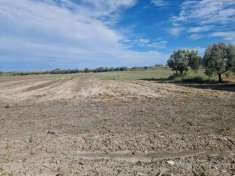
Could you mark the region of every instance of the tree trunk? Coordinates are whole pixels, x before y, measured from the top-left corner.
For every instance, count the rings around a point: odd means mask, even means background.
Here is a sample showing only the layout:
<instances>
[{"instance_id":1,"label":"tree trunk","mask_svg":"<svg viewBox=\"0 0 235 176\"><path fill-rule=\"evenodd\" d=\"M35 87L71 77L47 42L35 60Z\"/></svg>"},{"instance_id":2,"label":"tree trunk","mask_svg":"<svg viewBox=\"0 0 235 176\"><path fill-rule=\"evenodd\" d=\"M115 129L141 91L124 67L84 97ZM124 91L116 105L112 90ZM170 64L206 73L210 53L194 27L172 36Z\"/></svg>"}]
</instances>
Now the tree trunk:
<instances>
[{"instance_id":1,"label":"tree trunk","mask_svg":"<svg viewBox=\"0 0 235 176\"><path fill-rule=\"evenodd\" d=\"M218 75L219 82L222 83L223 79L222 81L222 74L220 72Z\"/></svg>"}]
</instances>

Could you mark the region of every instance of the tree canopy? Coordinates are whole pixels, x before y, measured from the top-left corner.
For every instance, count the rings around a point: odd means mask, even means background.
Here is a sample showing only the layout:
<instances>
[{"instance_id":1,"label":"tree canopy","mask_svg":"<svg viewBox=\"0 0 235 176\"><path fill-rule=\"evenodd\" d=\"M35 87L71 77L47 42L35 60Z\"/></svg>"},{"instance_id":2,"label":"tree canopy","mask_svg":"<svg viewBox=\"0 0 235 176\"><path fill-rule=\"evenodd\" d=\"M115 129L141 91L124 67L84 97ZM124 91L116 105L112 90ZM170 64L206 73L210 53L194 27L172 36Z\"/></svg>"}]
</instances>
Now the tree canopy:
<instances>
[{"instance_id":1,"label":"tree canopy","mask_svg":"<svg viewBox=\"0 0 235 176\"><path fill-rule=\"evenodd\" d=\"M173 53L170 57L170 58L167 63L170 68L178 73L179 71L182 74L190 68L194 70L197 70L199 68L200 64L200 56L199 56L197 51L196 50L184 49L180 49L178 50L173 52Z\"/></svg>"},{"instance_id":2,"label":"tree canopy","mask_svg":"<svg viewBox=\"0 0 235 176\"><path fill-rule=\"evenodd\" d=\"M206 69L206 74L210 76L210 75L217 74L219 82L222 82L222 75L229 71L231 71L235 72L235 46L233 45L227 45L223 43L217 43L219 44L214 44L210 46L206 49L205 54L203 59L203 63Z\"/></svg>"}]
</instances>

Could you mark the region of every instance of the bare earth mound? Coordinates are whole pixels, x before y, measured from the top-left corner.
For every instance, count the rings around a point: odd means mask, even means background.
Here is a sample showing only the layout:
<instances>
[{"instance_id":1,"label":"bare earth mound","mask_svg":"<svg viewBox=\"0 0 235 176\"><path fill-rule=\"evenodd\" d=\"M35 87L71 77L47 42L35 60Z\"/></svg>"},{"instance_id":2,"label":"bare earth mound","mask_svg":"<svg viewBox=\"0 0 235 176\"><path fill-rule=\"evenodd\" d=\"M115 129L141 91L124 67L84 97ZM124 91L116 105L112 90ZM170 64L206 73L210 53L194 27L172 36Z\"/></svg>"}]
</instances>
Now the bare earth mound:
<instances>
[{"instance_id":1,"label":"bare earth mound","mask_svg":"<svg viewBox=\"0 0 235 176\"><path fill-rule=\"evenodd\" d=\"M84 74L80 75L53 75L31 76L0 76L0 176L4 175L23 176L28 175L41 176L99 175L103 176L107 175L124 176L132 175L136 176L191 175L195 176L208 175L235 175L235 93L231 91L220 91L180 86L175 84L146 81L124 81L102 80L93 74Z\"/></svg>"}]
</instances>

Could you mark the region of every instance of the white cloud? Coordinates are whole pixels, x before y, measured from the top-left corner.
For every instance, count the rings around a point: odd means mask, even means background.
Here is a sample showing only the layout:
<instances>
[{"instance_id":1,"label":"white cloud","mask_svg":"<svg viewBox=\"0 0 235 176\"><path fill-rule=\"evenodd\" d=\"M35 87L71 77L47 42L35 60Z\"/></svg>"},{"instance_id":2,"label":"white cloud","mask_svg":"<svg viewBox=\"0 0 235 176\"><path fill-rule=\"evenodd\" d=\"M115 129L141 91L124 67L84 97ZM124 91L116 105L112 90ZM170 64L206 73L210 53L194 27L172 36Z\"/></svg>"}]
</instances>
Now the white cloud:
<instances>
[{"instance_id":1,"label":"white cloud","mask_svg":"<svg viewBox=\"0 0 235 176\"><path fill-rule=\"evenodd\" d=\"M215 32L210 35L216 37L221 37L228 41L234 42L235 40L235 32L233 31L230 31L226 32Z\"/></svg>"},{"instance_id":2,"label":"white cloud","mask_svg":"<svg viewBox=\"0 0 235 176\"><path fill-rule=\"evenodd\" d=\"M81 62L85 63L89 61L90 65L104 64L106 63L118 65L148 63L154 64L165 59L167 55L157 52L139 52L130 50L122 41L127 40L126 36L109 26L99 18L106 17L111 17L119 12L123 8L127 8L135 4L135 0L122 0L118 1L110 0L81 0L79 4L75 4L68 0L59 0L59 5L52 0L43 0L39 1L31 0L17 0L13 1L5 0L0 0L0 50L2 54L0 56L0 64L6 58L12 57L10 59L28 58L32 61L39 62L47 62L48 58L56 63L71 63L78 64Z\"/></svg>"},{"instance_id":3,"label":"white cloud","mask_svg":"<svg viewBox=\"0 0 235 176\"><path fill-rule=\"evenodd\" d=\"M183 27L179 27L175 26L176 27L173 27L169 29L169 33L174 36L176 36L181 35L179 34L183 31Z\"/></svg>"},{"instance_id":4,"label":"white cloud","mask_svg":"<svg viewBox=\"0 0 235 176\"><path fill-rule=\"evenodd\" d=\"M160 7L168 5L168 2L165 0L152 0L152 3L156 6Z\"/></svg>"},{"instance_id":5,"label":"white cloud","mask_svg":"<svg viewBox=\"0 0 235 176\"><path fill-rule=\"evenodd\" d=\"M158 49L165 49L167 46L168 42L164 40L158 39L160 40L154 40L154 41L147 38L140 38L139 40L134 42L132 41L134 43L140 46L145 48Z\"/></svg>"},{"instance_id":6,"label":"white cloud","mask_svg":"<svg viewBox=\"0 0 235 176\"><path fill-rule=\"evenodd\" d=\"M118 47L118 41L122 39L122 35L112 30L100 21L95 19L96 18L91 18L79 13L75 14L65 9L43 3L35 3L34 1L26 0L19 0L15 2L6 0L2 0L0 8L1 17L0 21L2 29L6 28L13 34L18 37L22 36L23 39L29 40L34 40L35 37L37 40L50 42L56 40L56 44L58 40L68 43L72 43L85 48L94 49L99 49L99 46L115 48ZM95 40L94 39L100 43L100 45L94 45L92 41ZM89 43L86 41L90 41Z\"/></svg>"},{"instance_id":7,"label":"white cloud","mask_svg":"<svg viewBox=\"0 0 235 176\"><path fill-rule=\"evenodd\" d=\"M150 40L145 38L140 38L139 40L140 44L146 44L150 43Z\"/></svg>"},{"instance_id":8,"label":"white cloud","mask_svg":"<svg viewBox=\"0 0 235 176\"><path fill-rule=\"evenodd\" d=\"M135 4L137 0L117 0L119 1L111 0L81 0L77 1L71 0L40 0L40 2L42 2L54 5L72 10L78 11L82 11L84 13L89 16L108 16L114 13L118 13L120 11L119 10L127 8L132 6L135 5Z\"/></svg>"},{"instance_id":9,"label":"white cloud","mask_svg":"<svg viewBox=\"0 0 235 176\"><path fill-rule=\"evenodd\" d=\"M222 24L231 23L231 21L235 22L235 8L234 10L235 1L233 0L221 0L217 1L213 0L198 0L200 1L192 0L186 0L181 6L181 11L179 15L180 16L176 16L172 19L176 22L181 22L193 20L198 20L199 25L200 24L215 24L213 23Z\"/></svg>"},{"instance_id":10,"label":"white cloud","mask_svg":"<svg viewBox=\"0 0 235 176\"><path fill-rule=\"evenodd\" d=\"M190 34L190 38L194 40L196 40L200 39L204 37L202 34Z\"/></svg>"},{"instance_id":11,"label":"white cloud","mask_svg":"<svg viewBox=\"0 0 235 176\"><path fill-rule=\"evenodd\" d=\"M196 27L190 27L188 30L189 33L195 33L206 32L211 30L215 27L213 26L198 26Z\"/></svg>"},{"instance_id":12,"label":"white cloud","mask_svg":"<svg viewBox=\"0 0 235 176\"><path fill-rule=\"evenodd\" d=\"M163 49L167 48L167 46L168 42L163 40L163 41L152 42L147 45L147 47L155 49Z\"/></svg>"},{"instance_id":13,"label":"white cloud","mask_svg":"<svg viewBox=\"0 0 235 176\"><path fill-rule=\"evenodd\" d=\"M106 15L110 15L108 14L114 13L123 8L127 8L134 5L136 2L136 0L120 0L116 1L112 0L81 0L81 4L86 4L85 8L91 9L97 14L101 16ZM86 5L89 4L89 6Z\"/></svg>"},{"instance_id":14,"label":"white cloud","mask_svg":"<svg viewBox=\"0 0 235 176\"><path fill-rule=\"evenodd\" d=\"M225 32L230 30L234 30L235 22L235 1L233 0L187 0L182 3L179 15L177 16L173 16L172 19L172 24L173 26L184 27L186 32L188 32L194 39L195 37L196 36L203 36L200 34L202 34L206 32L211 34L215 32ZM224 39L228 38L224 35L221 35L221 37L225 36ZM211 36L216 36L214 35L208 35ZM196 26L194 27L191 26Z\"/></svg>"},{"instance_id":15,"label":"white cloud","mask_svg":"<svg viewBox=\"0 0 235 176\"><path fill-rule=\"evenodd\" d=\"M119 1L113 0L81 0L77 1L71 0L39 0L42 2L50 4L59 6L60 7L66 8L73 11L78 11L86 16L97 18L102 18L108 20L105 22L111 24L116 22L117 21L119 16L119 12L130 7L135 5L137 1L138 0L117 0Z\"/></svg>"}]
</instances>

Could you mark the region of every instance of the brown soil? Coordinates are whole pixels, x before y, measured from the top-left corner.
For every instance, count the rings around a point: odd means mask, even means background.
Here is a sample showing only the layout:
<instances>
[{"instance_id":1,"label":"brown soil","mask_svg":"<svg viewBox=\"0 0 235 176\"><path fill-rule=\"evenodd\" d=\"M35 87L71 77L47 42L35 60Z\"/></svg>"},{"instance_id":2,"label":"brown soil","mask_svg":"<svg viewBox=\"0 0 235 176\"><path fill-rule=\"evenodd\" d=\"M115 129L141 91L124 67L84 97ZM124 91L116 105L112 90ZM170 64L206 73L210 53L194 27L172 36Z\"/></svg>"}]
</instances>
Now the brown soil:
<instances>
[{"instance_id":1,"label":"brown soil","mask_svg":"<svg viewBox=\"0 0 235 176\"><path fill-rule=\"evenodd\" d=\"M235 91L220 91L196 88L168 83L161 83L149 81L117 81L101 80L92 74L78 75L6 76L0 78L0 176L4 175L23 176L27 175L40 176L77 175L126 176L130 175L137 176L149 175L153 176L176 175L194 176L209 175L235 175Z\"/></svg>"}]
</instances>

